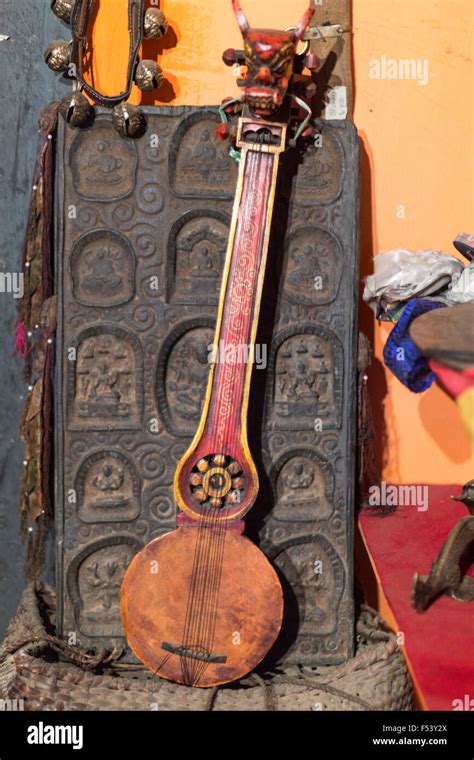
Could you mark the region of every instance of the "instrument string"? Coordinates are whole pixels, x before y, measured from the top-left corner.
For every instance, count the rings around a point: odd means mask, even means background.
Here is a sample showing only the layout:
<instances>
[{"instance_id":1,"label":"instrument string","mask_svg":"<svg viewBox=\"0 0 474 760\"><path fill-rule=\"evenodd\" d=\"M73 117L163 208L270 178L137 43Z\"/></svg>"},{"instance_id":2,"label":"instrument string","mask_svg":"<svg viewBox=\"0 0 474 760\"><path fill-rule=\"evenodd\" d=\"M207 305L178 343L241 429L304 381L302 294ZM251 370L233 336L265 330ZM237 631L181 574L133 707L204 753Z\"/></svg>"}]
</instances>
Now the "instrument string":
<instances>
[{"instance_id":1,"label":"instrument string","mask_svg":"<svg viewBox=\"0 0 474 760\"><path fill-rule=\"evenodd\" d=\"M209 601L209 593L216 584L215 575L216 555L222 542L223 530L217 532L213 523L219 524L215 512L215 508L207 507L204 511L197 529L197 538L195 552L195 559L191 581L190 600L190 607L185 626L185 645L208 653L212 652L212 643L207 632L205 623L208 622L209 606L215 607L215 600ZM194 683L208 663L186 657L185 667L188 671L187 682ZM191 659L191 663L186 662Z\"/></svg>"},{"instance_id":2,"label":"instrument string","mask_svg":"<svg viewBox=\"0 0 474 760\"><path fill-rule=\"evenodd\" d=\"M225 539L225 521L217 519L215 514L211 514L208 530L210 540L210 544L207 561L207 577L204 585L202 606L203 614L200 619L200 627L198 631L198 640L203 642L203 646L210 654L213 650L214 630L218 612L218 607L217 603L222 566L222 562ZM199 677L207 666L205 661L198 670Z\"/></svg>"},{"instance_id":3,"label":"instrument string","mask_svg":"<svg viewBox=\"0 0 474 760\"><path fill-rule=\"evenodd\" d=\"M207 620L209 615L212 610L210 607L210 599L214 559L216 551L216 547L219 537L216 529L213 524L216 520L215 516L211 513L213 508L209 507L206 511L208 512L205 522L205 537L207 538L205 551L204 570L204 576L201 589L200 588L201 596L197 619L196 620L196 631L195 636L197 645L209 654L212 652L212 643L207 635ZM203 671L207 663L203 662L198 668L198 672Z\"/></svg>"},{"instance_id":4,"label":"instrument string","mask_svg":"<svg viewBox=\"0 0 474 760\"><path fill-rule=\"evenodd\" d=\"M209 532L206 528L207 514L208 510L204 510L204 512L200 518L198 527L196 529L196 542L193 567L189 597L189 613L187 616L183 641L185 647L192 649L200 649L204 643L197 640L196 636L199 623L199 617L202 613L202 591L205 579L207 546L206 545L209 541ZM188 672L189 683L193 683L195 679L195 673L197 665L200 661L184 656L185 665Z\"/></svg>"},{"instance_id":5,"label":"instrument string","mask_svg":"<svg viewBox=\"0 0 474 760\"><path fill-rule=\"evenodd\" d=\"M214 543L214 555L210 564L209 585L208 601L206 608L205 630L203 635L212 653L214 640L213 631L217 619L218 609L217 603L219 588L219 579L225 539L225 529L222 521L217 521L217 526L211 530L216 531Z\"/></svg>"},{"instance_id":6,"label":"instrument string","mask_svg":"<svg viewBox=\"0 0 474 760\"><path fill-rule=\"evenodd\" d=\"M205 525L206 518L205 513L199 518L199 523L196 529L196 541L189 594L183 639L183 645L187 648L194 648L200 644L195 639L195 625L196 617L199 615L200 601L199 593L202 586L202 578L205 566L204 558L205 554L205 542L206 538ZM182 662L183 671L186 671L186 683L191 683L194 679L194 669L196 661L183 655Z\"/></svg>"},{"instance_id":7,"label":"instrument string","mask_svg":"<svg viewBox=\"0 0 474 760\"><path fill-rule=\"evenodd\" d=\"M195 631L193 640L205 652L211 654L213 646L213 630L215 626L217 615L217 600L220 583L220 575L223 563L222 561L226 526L225 521L216 517L215 508L208 508L204 524L205 535L207 538L205 550L205 575L201 587L200 602L198 606L199 614L195 620ZM194 681L201 676L208 664L206 661L202 662L198 661L195 670Z\"/></svg>"}]
</instances>

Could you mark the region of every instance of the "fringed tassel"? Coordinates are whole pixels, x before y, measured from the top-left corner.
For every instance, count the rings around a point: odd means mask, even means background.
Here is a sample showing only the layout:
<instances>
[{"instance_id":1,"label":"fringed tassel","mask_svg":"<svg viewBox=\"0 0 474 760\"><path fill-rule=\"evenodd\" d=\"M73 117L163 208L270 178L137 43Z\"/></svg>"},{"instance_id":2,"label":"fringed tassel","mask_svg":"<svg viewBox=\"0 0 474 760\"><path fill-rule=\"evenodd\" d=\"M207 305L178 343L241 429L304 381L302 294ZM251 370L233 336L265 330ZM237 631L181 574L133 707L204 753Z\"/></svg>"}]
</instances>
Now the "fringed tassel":
<instances>
[{"instance_id":1,"label":"fringed tassel","mask_svg":"<svg viewBox=\"0 0 474 760\"><path fill-rule=\"evenodd\" d=\"M15 353L24 359L24 376L30 386L20 435L25 444L25 463L20 502L20 529L22 536L28 536L25 574L29 580L38 578L44 567L46 537L52 512L51 486L52 436L52 385L53 339L56 325L52 249L54 136L56 128L59 103L48 104L41 114L31 196L22 258L24 281L24 294L19 304L17 325L15 335Z\"/></svg>"},{"instance_id":2,"label":"fringed tassel","mask_svg":"<svg viewBox=\"0 0 474 760\"><path fill-rule=\"evenodd\" d=\"M16 327L15 332L15 355L21 358L25 357L28 351L28 343L26 331L25 326L22 320L19 320Z\"/></svg>"},{"instance_id":3,"label":"fringed tassel","mask_svg":"<svg viewBox=\"0 0 474 760\"><path fill-rule=\"evenodd\" d=\"M55 299L51 298L46 303L48 316L42 319L44 354L41 358L43 366L43 376L37 380L29 394L23 423L20 434L25 444L25 465L20 506L20 529L23 536L28 535L28 542L25 566L25 574L28 581L39 578L44 567L45 551L45 543L50 521L53 514L52 481L53 400L52 386L53 352L53 338L55 323L53 312L55 308Z\"/></svg>"}]
</instances>

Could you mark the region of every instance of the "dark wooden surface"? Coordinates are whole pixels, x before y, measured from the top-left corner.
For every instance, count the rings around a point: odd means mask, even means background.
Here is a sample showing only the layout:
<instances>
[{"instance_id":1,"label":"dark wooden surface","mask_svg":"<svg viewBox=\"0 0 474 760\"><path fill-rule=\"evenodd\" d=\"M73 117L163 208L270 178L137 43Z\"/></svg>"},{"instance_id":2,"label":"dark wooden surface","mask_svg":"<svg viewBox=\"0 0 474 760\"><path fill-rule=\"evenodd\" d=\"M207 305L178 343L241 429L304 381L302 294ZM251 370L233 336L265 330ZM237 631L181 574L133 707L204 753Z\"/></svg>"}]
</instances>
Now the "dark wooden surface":
<instances>
[{"instance_id":1,"label":"dark wooden surface","mask_svg":"<svg viewBox=\"0 0 474 760\"><path fill-rule=\"evenodd\" d=\"M81 132L60 126L57 152L59 223L56 251L58 269L57 466L57 531L58 617L62 633L86 646L109 646L115 639L124 644L118 600L124 570L144 543L176 527L176 509L172 488L174 472L197 427L208 373L207 347L212 340L237 168L215 137L216 109L163 106L147 110L148 133L135 141L122 141L112 127L109 114L99 113L92 128ZM351 122L316 123L323 136L322 146L285 153L280 171L257 345L268 348L266 372L256 368L252 376L249 443L260 477L260 493L246 520L246 533L275 564L285 591L285 620L273 656L308 664L341 662L352 651L352 531L355 401L358 181L358 142ZM76 349L76 360L68 361L67 350ZM150 145L150 135L158 135L158 147ZM151 288L151 276L158 276L157 289Z\"/></svg>"},{"instance_id":2,"label":"dark wooden surface","mask_svg":"<svg viewBox=\"0 0 474 760\"><path fill-rule=\"evenodd\" d=\"M0 117L0 126L3 149L0 164L0 193L2 201L2 213L0 265L3 271L17 271L25 220L36 139L37 119L41 108L49 101L65 92L66 88L60 76L52 74L43 63L42 52L48 42L57 37L68 37L68 29L49 12L49 4L41 0L3 0L0 33L10 35L10 40L0 43L2 109ZM11 294L0 294L1 321L0 354L3 369L0 395L2 432L0 450L0 634L12 615L24 583L22 573L23 555L18 537L17 503L22 466L22 447L17 432L21 416L25 389L21 377L21 366L12 354L12 334L15 321L15 302ZM174 295L175 303L182 301L182 295L178 290ZM349 243L348 231L344 230L344 249ZM351 291L347 280L344 287L346 298ZM305 311L305 305L300 303L294 309ZM292 552L300 550L297 540ZM52 561L48 572L52 575Z\"/></svg>"},{"instance_id":3,"label":"dark wooden surface","mask_svg":"<svg viewBox=\"0 0 474 760\"><path fill-rule=\"evenodd\" d=\"M18 272L23 232L25 224L36 141L37 119L43 105L67 91L61 77L50 72L43 62L43 50L52 38L67 37L69 30L49 11L49 3L44 0L2 0L0 15L0 33L11 36L9 40L0 42L0 140L2 147L0 159L0 272ZM0 636L14 611L24 584L22 571L23 554L18 535L18 494L21 476L23 455L18 433L24 399L25 389L21 374L21 364L13 355L13 333L15 321L16 301L11 293L0 293L0 362L1 366L0 401Z\"/></svg>"}]
</instances>

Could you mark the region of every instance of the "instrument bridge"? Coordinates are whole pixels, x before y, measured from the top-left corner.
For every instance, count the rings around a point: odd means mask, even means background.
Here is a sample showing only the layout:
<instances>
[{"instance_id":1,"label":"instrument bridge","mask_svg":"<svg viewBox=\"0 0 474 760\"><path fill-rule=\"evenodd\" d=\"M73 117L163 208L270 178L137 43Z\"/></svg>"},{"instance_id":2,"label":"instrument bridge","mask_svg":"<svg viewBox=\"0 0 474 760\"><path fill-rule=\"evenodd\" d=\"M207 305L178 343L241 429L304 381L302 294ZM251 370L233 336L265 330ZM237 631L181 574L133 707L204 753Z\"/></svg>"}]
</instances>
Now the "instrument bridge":
<instances>
[{"instance_id":1,"label":"instrument bridge","mask_svg":"<svg viewBox=\"0 0 474 760\"><path fill-rule=\"evenodd\" d=\"M163 642L160 647L164 650L182 657L186 657L210 663L224 663L228 660L226 655L217 655L207 651L202 648L193 648L183 645L174 645L167 642Z\"/></svg>"}]
</instances>

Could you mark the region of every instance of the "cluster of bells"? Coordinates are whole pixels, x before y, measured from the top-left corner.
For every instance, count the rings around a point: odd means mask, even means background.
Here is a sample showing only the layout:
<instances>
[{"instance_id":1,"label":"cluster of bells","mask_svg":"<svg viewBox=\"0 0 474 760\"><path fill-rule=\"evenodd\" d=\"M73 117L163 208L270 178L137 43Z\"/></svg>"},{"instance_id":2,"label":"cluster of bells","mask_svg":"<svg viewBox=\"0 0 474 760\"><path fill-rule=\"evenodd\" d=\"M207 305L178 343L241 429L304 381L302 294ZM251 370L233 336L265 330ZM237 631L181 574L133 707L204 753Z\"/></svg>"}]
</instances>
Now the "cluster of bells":
<instances>
[{"instance_id":1,"label":"cluster of bells","mask_svg":"<svg viewBox=\"0 0 474 760\"><path fill-rule=\"evenodd\" d=\"M69 124L74 127L83 127L89 124L93 116L93 107L88 100L78 89L64 97L61 102L59 110L62 115ZM144 126L144 117L140 108L126 102L121 102L114 107L112 113L112 119L115 129L123 136L132 137L141 133ZM134 82L142 90L148 92L160 87L164 78L160 67L155 60L139 60L134 73ZM51 70L62 73L68 71L71 63L71 44L65 40L59 39L50 43L44 53L44 60ZM159 8L148 8L144 15L144 36L149 39L161 39L168 29L168 23L164 14ZM66 23L70 24L73 0L51 0L51 9L56 16Z\"/></svg>"}]
</instances>

